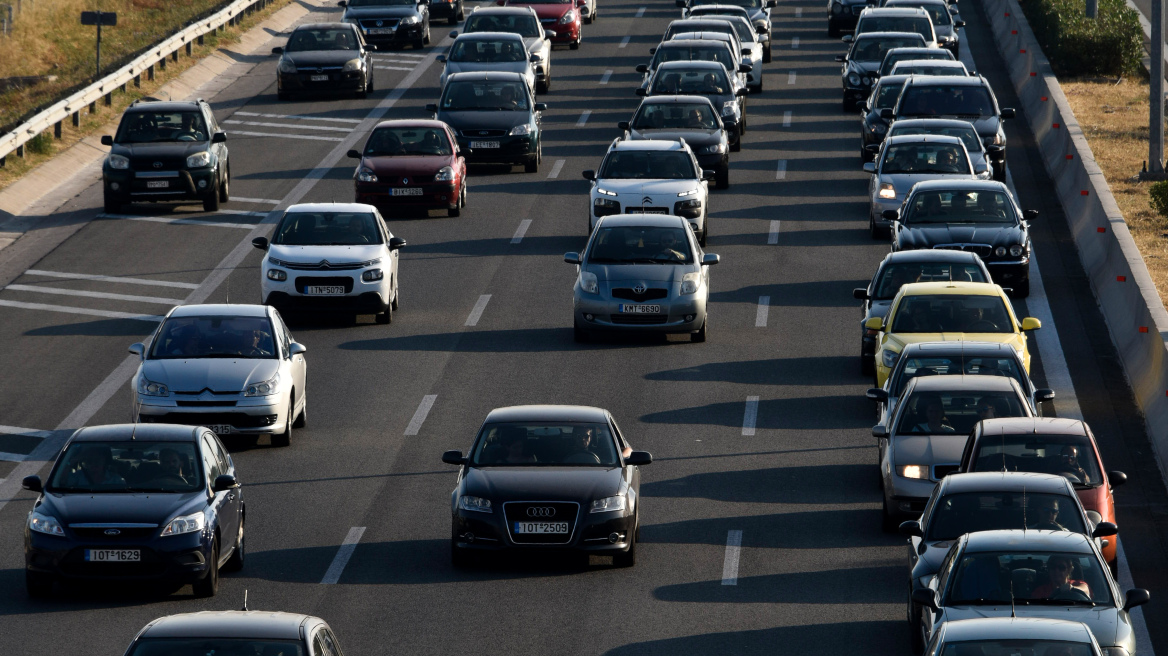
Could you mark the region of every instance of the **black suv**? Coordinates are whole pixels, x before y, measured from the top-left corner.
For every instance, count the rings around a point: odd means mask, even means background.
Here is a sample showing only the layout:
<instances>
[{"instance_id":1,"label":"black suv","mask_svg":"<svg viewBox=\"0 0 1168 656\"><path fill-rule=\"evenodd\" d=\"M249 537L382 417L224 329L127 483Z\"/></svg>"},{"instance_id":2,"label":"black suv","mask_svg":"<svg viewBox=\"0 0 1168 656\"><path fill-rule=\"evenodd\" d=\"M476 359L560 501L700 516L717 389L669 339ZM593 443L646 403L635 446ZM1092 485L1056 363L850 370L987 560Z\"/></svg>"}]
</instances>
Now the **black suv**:
<instances>
[{"instance_id":1,"label":"black suv","mask_svg":"<svg viewBox=\"0 0 1168 656\"><path fill-rule=\"evenodd\" d=\"M194 101L136 101L124 113L115 136L101 136L102 145L112 146L103 164L104 209L105 213L117 213L122 205L139 201L201 200L206 212L218 211L221 202L228 201L230 173L226 135L220 128L208 104L202 98Z\"/></svg>"}]
</instances>

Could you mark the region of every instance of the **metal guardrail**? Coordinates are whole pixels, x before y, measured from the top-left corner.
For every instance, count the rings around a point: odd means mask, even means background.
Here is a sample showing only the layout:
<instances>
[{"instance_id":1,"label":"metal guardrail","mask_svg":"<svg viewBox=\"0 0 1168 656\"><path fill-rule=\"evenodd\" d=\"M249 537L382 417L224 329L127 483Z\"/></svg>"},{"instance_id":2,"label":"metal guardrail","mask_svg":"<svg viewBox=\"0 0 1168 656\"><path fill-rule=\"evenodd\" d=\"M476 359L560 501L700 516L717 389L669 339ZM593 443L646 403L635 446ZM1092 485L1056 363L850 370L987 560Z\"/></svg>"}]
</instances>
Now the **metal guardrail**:
<instances>
[{"instance_id":1,"label":"metal guardrail","mask_svg":"<svg viewBox=\"0 0 1168 656\"><path fill-rule=\"evenodd\" d=\"M238 23L241 16L267 6L274 0L238 0L212 15L188 26L165 40L150 47L147 52L114 72L38 113L12 131L0 136L0 167L13 151L22 156L25 143L51 128L55 137L60 138L63 121L71 118L74 126L79 126L81 110L89 106L91 111L98 100L104 98L107 105L112 103L112 93L132 82L139 85L143 74L152 81L156 65L165 70L167 57L177 62L180 49L185 49L189 56L194 43L202 44L204 35Z\"/></svg>"}]
</instances>

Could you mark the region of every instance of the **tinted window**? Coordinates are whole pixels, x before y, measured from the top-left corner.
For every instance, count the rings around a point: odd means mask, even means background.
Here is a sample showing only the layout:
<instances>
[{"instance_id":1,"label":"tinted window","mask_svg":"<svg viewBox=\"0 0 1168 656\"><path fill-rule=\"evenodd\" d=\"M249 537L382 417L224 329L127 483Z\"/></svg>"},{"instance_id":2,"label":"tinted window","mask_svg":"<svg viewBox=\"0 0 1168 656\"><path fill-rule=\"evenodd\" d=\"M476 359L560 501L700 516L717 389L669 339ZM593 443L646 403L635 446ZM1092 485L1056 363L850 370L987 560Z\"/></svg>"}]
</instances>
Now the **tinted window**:
<instances>
[{"instance_id":1,"label":"tinted window","mask_svg":"<svg viewBox=\"0 0 1168 656\"><path fill-rule=\"evenodd\" d=\"M996 115L995 107L987 89L981 86L961 85L943 85L929 84L911 86L904 92L898 111L898 116L928 116L951 115L976 117Z\"/></svg>"},{"instance_id":2,"label":"tinted window","mask_svg":"<svg viewBox=\"0 0 1168 656\"><path fill-rule=\"evenodd\" d=\"M129 656L198 656L219 655L244 656L306 656L299 642L287 641L220 638L176 638L172 639L144 638L136 642Z\"/></svg>"},{"instance_id":3,"label":"tinted window","mask_svg":"<svg viewBox=\"0 0 1168 656\"><path fill-rule=\"evenodd\" d=\"M286 52L333 50L352 51L359 49L355 33L350 29L331 29L311 28L309 29L298 29L294 31L285 48Z\"/></svg>"},{"instance_id":4,"label":"tinted window","mask_svg":"<svg viewBox=\"0 0 1168 656\"><path fill-rule=\"evenodd\" d=\"M466 33L481 32L505 32L518 34L524 37L530 38L542 36L544 32L536 19L529 15L505 15L471 14L466 24Z\"/></svg>"},{"instance_id":5,"label":"tinted window","mask_svg":"<svg viewBox=\"0 0 1168 656\"><path fill-rule=\"evenodd\" d=\"M603 227L599 229L592 242L587 258L590 264L606 263L629 264L692 263L694 260L683 228L661 227L627 227Z\"/></svg>"},{"instance_id":6,"label":"tinted window","mask_svg":"<svg viewBox=\"0 0 1168 656\"><path fill-rule=\"evenodd\" d=\"M727 46L717 41L708 46L672 46L662 45L655 54L651 67L655 69L661 62L680 61L712 61L720 63L729 70L734 64L733 56Z\"/></svg>"},{"instance_id":7,"label":"tinted window","mask_svg":"<svg viewBox=\"0 0 1168 656\"><path fill-rule=\"evenodd\" d=\"M944 26L951 25L951 18L948 10L948 6L944 4L924 3L921 4L909 2L891 2L884 5L887 7L918 7L923 9L928 12L933 26Z\"/></svg>"},{"instance_id":8,"label":"tinted window","mask_svg":"<svg viewBox=\"0 0 1168 656\"><path fill-rule=\"evenodd\" d=\"M876 109L893 108L903 87L904 82L893 82L889 83L883 83L880 85L876 100Z\"/></svg>"},{"instance_id":9,"label":"tinted window","mask_svg":"<svg viewBox=\"0 0 1168 656\"><path fill-rule=\"evenodd\" d=\"M977 449L972 455L969 471L1015 471L1045 473L1064 476L1075 485L1096 486L1102 484L1102 477L1093 446L1087 436L1022 434L1018 435L983 435Z\"/></svg>"},{"instance_id":10,"label":"tinted window","mask_svg":"<svg viewBox=\"0 0 1168 656\"><path fill-rule=\"evenodd\" d=\"M912 143L891 144L886 147L880 170L882 174L971 174L971 168L963 147L959 144L945 143L916 142Z\"/></svg>"},{"instance_id":11,"label":"tinted window","mask_svg":"<svg viewBox=\"0 0 1168 656\"><path fill-rule=\"evenodd\" d=\"M968 295L947 294L943 295L917 295L903 297L897 310L892 332L917 333L951 332L960 333L1009 333L1015 330L1009 313L1000 297L995 295Z\"/></svg>"},{"instance_id":12,"label":"tinted window","mask_svg":"<svg viewBox=\"0 0 1168 656\"><path fill-rule=\"evenodd\" d=\"M1012 599L1018 605L1074 605L1111 604L1111 593L1100 563L1093 554L1071 554L1044 552L1013 552L1009 553L964 553L957 566L952 584L949 588L945 606L996 604L1010 604Z\"/></svg>"},{"instance_id":13,"label":"tinted window","mask_svg":"<svg viewBox=\"0 0 1168 656\"><path fill-rule=\"evenodd\" d=\"M270 320L264 317L199 316L195 317L170 317L161 327L151 346L150 359L229 358L233 359L250 358L277 358L277 351L274 333Z\"/></svg>"},{"instance_id":14,"label":"tinted window","mask_svg":"<svg viewBox=\"0 0 1168 656\"><path fill-rule=\"evenodd\" d=\"M684 151L617 150L609 153L605 159L598 177L602 179L696 179L697 177L691 157Z\"/></svg>"},{"instance_id":15,"label":"tinted window","mask_svg":"<svg viewBox=\"0 0 1168 656\"><path fill-rule=\"evenodd\" d=\"M551 422L490 424L483 427L475 446L471 462L477 466L564 466L568 465L587 466L619 466L620 462L615 446L614 438L606 423Z\"/></svg>"},{"instance_id":16,"label":"tinted window","mask_svg":"<svg viewBox=\"0 0 1168 656\"><path fill-rule=\"evenodd\" d=\"M725 68L707 68L686 70L677 68L672 68L667 70L659 70L655 77L652 89L652 93L667 95L726 95L731 93L731 87L727 79Z\"/></svg>"},{"instance_id":17,"label":"tinted window","mask_svg":"<svg viewBox=\"0 0 1168 656\"><path fill-rule=\"evenodd\" d=\"M897 396L912 378L920 376L962 374L971 375L992 375L1010 377L1016 380L1023 390L1027 389L1026 381L1015 360L1010 357L999 358L995 357L965 357L960 355L940 356L931 355L925 356L910 357L903 360L901 369L890 392L892 396Z\"/></svg>"},{"instance_id":18,"label":"tinted window","mask_svg":"<svg viewBox=\"0 0 1168 656\"><path fill-rule=\"evenodd\" d=\"M887 53L883 61L879 72L883 75L888 74L896 63L911 60L942 60L953 61L953 56L948 50L938 50L935 52L922 52L918 51L902 53L894 52Z\"/></svg>"},{"instance_id":19,"label":"tinted window","mask_svg":"<svg viewBox=\"0 0 1168 656\"><path fill-rule=\"evenodd\" d=\"M856 35L871 32L914 32L920 34L927 39L932 39L932 28L929 19L922 17L903 16L899 17L887 16L869 16L863 18L856 29Z\"/></svg>"},{"instance_id":20,"label":"tinted window","mask_svg":"<svg viewBox=\"0 0 1168 656\"><path fill-rule=\"evenodd\" d=\"M450 156L452 152L450 141L446 131L440 128L379 128L374 131L367 142L363 154L368 157L395 156Z\"/></svg>"},{"instance_id":21,"label":"tinted window","mask_svg":"<svg viewBox=\"0 0 1168 656\"><path fill-rule=\"evenodd\" d=\"M935 127L901 126L894 123L888 134L888 137L896 136L924 134L950 136L960 138L967 149L970 153L982 151L982 143L975 129L971 124L966 127Z\"/></svg>"},{"instance_id":22,"label":"tinted window","mask_svg":"<svg viewBox=\"0 0 1168 656\"><path fill-rule=\"evenodd\" d=\"M989 418L1016 417L1029 416L1018 396L1011 392L963 390L956 392L916 391L905 403L901 412L896 434L942 435L946 434L967 435L978 421Z\"/></svg>"},{"instance_id":23,"label":"tinted window","mask_svg":"<svg viewBox=\"0 0 1168 656\"><path fill-rule=\"evenodd\" d=\"M382 243L382 237L377 225L377 219L373 214L364 212L286 212L273 238L272 244L299 246L348 245L365 245Z\"/></svg>"},{"instance_id":24,"label":"tinted window","mask_svg":"<svg viewBox=\"0 0 1168 656\"><path fill-rule=\"evenodd\" d=\"M941 656L976 656L1001 654L1015 656L1095 656L1091 644L1027 639L1011 639L1009 640L986 640L949 643L944 646Z\"/></svg>"},{"instance_id":25,"label":"tinted window","mask_svg":"<svg viewBox=\"0 0 1168 656\"><path fill-rule=\"evenodd\" d=\"M677 21L671 24L668 29L664 39L666 41L671 40L676 34L695 32L717 32L729 34L734 34L734 29L727 21L715 21L705 20L700 22L688 20L686 21Z\"/></svg>"},{"instance_id":26,"label":"tinted window","mask_svg":"<svg viewBox=\"0 0 1168 656\"><path fill-rule=\"evenodd\" d=\"M201 112L194 110L189 111L138 111L127 113L121 121L115 141L119 143L135 143L189 141L205 141L209 138L205 120Z\"/></svg>"},{"instance_id":27,"label":"tinted window","mask_svg":"<svg viewBox=\"0 0 1168 656\"><path fill-rule=\"evenodd\" d=\"M449 60L453 62L492 63L507 63L522 62L526 60L527 56L523 43L515 39L499 40L473 39L458 39L451 49Z\"/></svg>"},{"instance_id":28,"label":"tinted window","mask_svg":"<svg viewBox=\"0 0 1168 656\"><path fill-rule=\"evenodd\" d=\"M892 48L915 47L925 47L925 42L923 38L895 37L897 38L876 38L858 39L848 55L849 59L859 62L881 62L886 52Z\"/></svg>"},{"instance_id":29,"label":"tinted window","mask_svg":"<svg viewBox=\"0 0 1168 656\"><path fill-rule=\"evenodd\" d=\"M518 81L455 81L447 84L441 105L442 109L450 111L471 111L494 110L513 111L529 109L526 84Z\"/></svg>"},{"instance_id":30,"label":"tinted window","mask_svg":"<svg viewBox=\"0 0 1168 656\"><path fill-rule=\"evenodd\" d=\"M1082 533L1086 532L1075 498L1062 495L988 491L952 494L939 499L928 522L927 541L945 541L955 539L966 533L995 530L1014 529L1026 529L1064 531Z\"/></svg>"},{"instance_id":31,"label":"tinted window","mask_svg":"<svg viewBox=\"0 0 1168 656\"><path fill-rule=\"evenodd\" d=\"M975 223L1016 224L1017 220L1011 200L1005 192L991 191L927 191L915 194L906 208L903 221L908 225L946 223Z\"/></svg>"},{"instance_id":32,"label":"tinted window","mask_svg":"<svg viewBox=\"0 0 1168 656\"><path fill-rule=\"evenodd\" d=\"M967 76L967 71L961 63L948 62L922 63L908 61L899 63L891 68L891 73L897 75L955 76Z\"/></svg>"},{"instance_id":33,"label":"tinted window","mask_svg":"<svg viewBox=\"0 0 1168 656\"><path fill-rule=\"evenodd\" d=\"M659 103L643 105L634 118L633 127L639 130L658 129L713 130L719 128L717 119L710 105L704 104Z\"/></svg>"},{"instance_id":34,"label":"tinted window","mask_svg":"<svg viewBox=\"0 0 1168 656\"><path fill-rule=\"evenodd\" d=\"M747 8L761 8L761 0L692 0L692 5L728 4Z\"/></svg>"},{"instance_id":35,"label":"tinted window","mask_svg":"<svg viewBox=\"0 0 1168 656\"><path fill-rule=\"evenodd\" d=\"M48 488L55 491L92 492L190 492L202 488L201 456L196 451L195 442L158 442L142 441L90 442L71 442L59 459L50 478Z\"/></svg>"},{"instance_id":36,"label":"tinted window","mask_svg":"<svg viewBox=\"0 0 1168 656\"><path fill-rule=\"evenodd\" d=\"M916 282L946 281L988 282L980 268L973 264L932 263L924 262L908 262L887 265L882 271L875 287L874 300L888 300L893 298L904 284Z\"/></svg>"}]
</instances>

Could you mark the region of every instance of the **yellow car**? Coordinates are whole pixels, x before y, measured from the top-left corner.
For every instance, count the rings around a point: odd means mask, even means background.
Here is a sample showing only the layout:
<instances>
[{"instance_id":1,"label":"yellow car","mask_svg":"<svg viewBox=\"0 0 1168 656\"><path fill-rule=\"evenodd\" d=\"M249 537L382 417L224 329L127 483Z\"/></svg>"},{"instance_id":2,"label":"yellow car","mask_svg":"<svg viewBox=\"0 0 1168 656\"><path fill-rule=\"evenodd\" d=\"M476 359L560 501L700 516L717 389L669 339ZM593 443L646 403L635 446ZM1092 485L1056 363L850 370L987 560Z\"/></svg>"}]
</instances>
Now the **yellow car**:
<instances>
[{"instance_id":1,"label":"yellow car","mask_svg":"<svg viewBox=\"0 0 1168 656\"><path fill-rule=\"evenodd\" d=\"M882 387L905 346L911 343L965 340L1008 344L1018 352L1028 373L1031 360L1025 332L1041 328L1041 321L1028 317L1019 322L1002 288L996 284L952 281L907 283L899 291L886 318L872 317L865 322L865 328L877 332L875 357L876 387Z\"/></svg>"}]
</instances>

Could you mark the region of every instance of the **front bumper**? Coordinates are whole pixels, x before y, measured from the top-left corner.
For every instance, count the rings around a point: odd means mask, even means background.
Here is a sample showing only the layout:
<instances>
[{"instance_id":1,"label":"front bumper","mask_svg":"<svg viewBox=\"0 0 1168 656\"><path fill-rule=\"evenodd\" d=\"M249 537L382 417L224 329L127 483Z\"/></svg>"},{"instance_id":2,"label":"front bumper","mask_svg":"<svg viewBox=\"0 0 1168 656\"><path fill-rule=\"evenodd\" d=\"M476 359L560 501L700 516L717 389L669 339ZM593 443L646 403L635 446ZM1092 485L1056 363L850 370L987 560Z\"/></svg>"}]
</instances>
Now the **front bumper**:
<instances>
[{"instance_id":1,"label":"front bumper","mask_svg":"<svg viewBox=\"0 0 1168 656\"><path fill-rule=\"evenodd\" d=\"M1026 256L1018 260L1008 261L986 261L985 263L990 272L992 280L997 284L1004 287L1010 287L1012 283L1028 281L1029 277L1029 268L1030 258Z\"/></svg>"},{"instance_id":2,"label":"front bumper","mask_svg":"<svg viewBox=\"0 0 1168 656\"><path fill-rule=\"evenodd\" d=\"M106 193L125 202L136 200L200 200L212 193L217 193L216 177L216 168L210 167L173 171L159 171L137 172L132 170L114 169L105 166L103 170L103 186ZM166 187L159 187L158 183L166 183Z\"/></svg>"},{"instance_id":3,"label":"front bumper","mask_svg":"<svg viewBox=\"0 0 1168 656\"><path fill-rule=\"evenodd\" d=\"M519 164L530 162L538 156L538 137L534 135L490 137L475 137L473 141L499 141L499 148L470 148L471 138L465 137L459 134L457 141L466 161L470 163L496 163Z\"/></svg>"},{"instance_id":4,"label":"front bumper","mask_svg":"<svg viewBox=\"0 0 1168 656\"><path fill-rule=\"evenodd\" d=\"M154 581L182 584L200 580L207 574L212 545L209 536L203 532L164 537L106 538L85 538L75 535L74 529L66 529L69 534L65 536L53 536L31 531L25 527L25 566L28 571L57 578L76 580L114 580L148 582ZM135 549L140 551L141 560L137 562L87 562L84 553L89 549Z\"/></svg>"},{"instance_id":5,"label":"front bumper","mask_svg":"<svg viewBox=\"0 0 1168 656\"><path fill-rule=\"evenodd\" d=\"M370 34L363 30L363 37L367 43L383 47L412 44L423 38L425 30L425 26L421 21L407 26L399 26L390 34ZM446 3L433 3L430 10L433 17L436 13L434 9Z\"/></svg>"},{"instance_id":6,"label":"front bumper","mask_svg":"<svg viewBox=\"0 0 1168 656\"><path fill-rule=\"evenodd\" d=\"M418 185L413 186L421 189L421 195L401 196L392 195L392 186L382 183L366 183L356 182L355 187L355 202L383 207L400 207L446 209L457 208L459 195L456 181Z\"/></svg>"},{"instance_id":7,"label":"front bumper","mask_svg":"<svg viewBox=\"0 0 1168 656\"><path fill-rule=\"evenodd\" d=\"M843 84L843 99L849 103L858 104L868 97L872 93L871 85L866 86L862 85L858 87L850 86L845 81Z\"/></svg>"},{"instance_id":8,"label":"front bumper","mask_svg":"<svg viewBox=\"0 0 1168 656\"><path fill-rule=\"evenodd\" d=\"M696 332L705 324L707 299L701 289L697 294L681 296L671 295L667 298L637 302L618 299L606 298L607 294L595 295L585 294L577 290L573 301L575 323L585 330L675 334ZM661 314L639 314L621 313L619 305L661 305Z\"/></svg>"},{"instance_id":9,"label":"front bumper","mask_svg":"<svg viewBox=\"0 0 1168 656\"><path fill-rule=\"evenodd\" d=\"M578 43L581 39L581 24L579 19L569 24L560 24L556 19L540 20L541 29L554 31L557 35L551 39L553 45L562 45L574 43Z\"/></svg>"},{"instance_id":10,"label":"front bumper","mask_svg":"<svg viewBox=\"0 0 1168 656\"><path fill-rule=\"evenodd\" d=\"M728 153L715 153L707 154L697 155L697 159L702 169L709 170L722 171L728 169L729 165L729 157Z\"/></svg>"},{"instance_id":11,"label":"front bumper","mask_svg":"<svg viewBox=\"0 0 1168 656\"><path fill-rule=\"evenodd\" d=\"M551 536L546 543L522 543L515 540L502 510L498 509L491 513L472 512L459 509L452 515L452 538L455 545L461 548L488 551L517 550L546 550L561 551L565 550L609 553L628 550L635 535L635 515L622 512L590 513L581 509L571 528L571 534L565 542Z\"/></svg>"},{"instance_id":12,"label":"front bumper","mask_svg":"<svg viewBox=\"0 0 1168 656\"><path fill-rule=\"evenodd\" d=\"M231 426L231 433L220 432L220 434L244 434L255 435L270 434L281 431L286 424L288 408L286 402L280 402L281 396L257 397L243 397L240 393L233 405L221 405L194 407L178 406L179 399L173 394L169 397L140 399L136 407L137 421L141 423L157 423L202 426ZM214 401L231 402L231 400L218 397ZM193 401L202 397L190 397Z\"/></svg>"},{"instance_id":13,"label":"front bumper","mask_svg":"<svg viewBox=\"0 0 1168 656\"><path fill-rule=\"evenodd\" d=\"M366 73L359 71L352 71L346 72L333 70L320 73L277 73L278 91L284 93L346 92L360 92L366 88ZM321 81L311 81L311 75L327 75L329 79Z\"/></svg>"},{"instance_id":14,"label":"front bumper","mask_svg":"<svg viewBox=\"0 0 1168 656\"><path fill-rule=\"evenodd\" d=\"M368 291L353 295L328 297L324 296L307 296L276 291L265 296L264 304L273 306L283 314L309 313L313 312L365 314L378 314L383 312L389 307L388 294L376 291Z\"/></svg>"}]
</instances>

